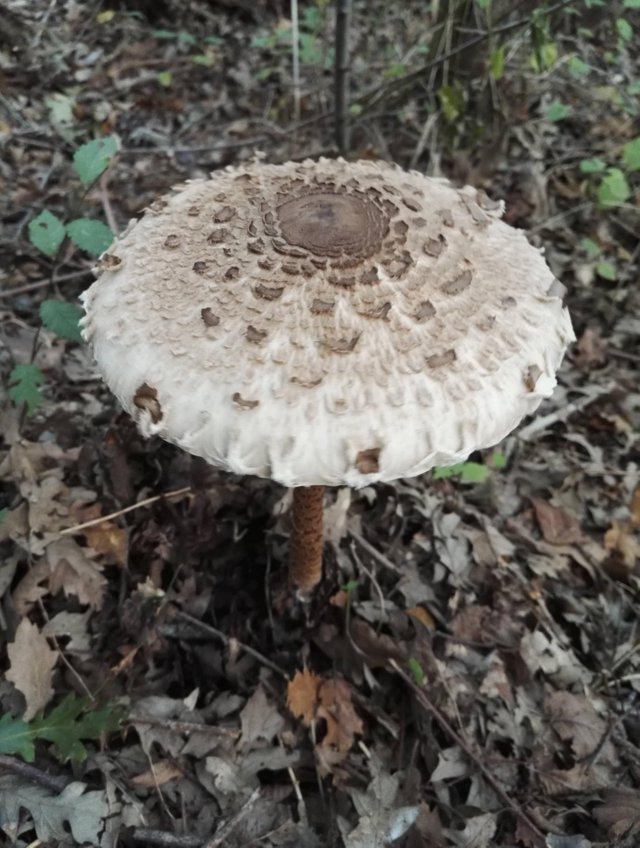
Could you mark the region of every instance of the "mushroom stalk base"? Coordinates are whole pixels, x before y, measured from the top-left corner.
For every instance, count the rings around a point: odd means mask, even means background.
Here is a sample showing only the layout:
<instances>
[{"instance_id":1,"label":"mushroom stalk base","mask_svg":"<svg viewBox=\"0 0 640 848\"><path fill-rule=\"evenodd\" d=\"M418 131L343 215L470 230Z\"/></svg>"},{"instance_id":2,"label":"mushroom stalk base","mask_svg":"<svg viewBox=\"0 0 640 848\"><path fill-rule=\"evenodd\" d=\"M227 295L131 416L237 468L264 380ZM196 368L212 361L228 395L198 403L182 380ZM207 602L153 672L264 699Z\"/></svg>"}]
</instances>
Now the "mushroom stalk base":
<instances>
[{"instance_id":1,"label":"mushroom stalk base","mask_svg":"<svg viewBox=\"0 0 640 848\"><path fill-rule=\"evenodd\" d=\"M323 512L324 486L310 486L293 488L292 525L290 544L290 553L289 576L291 584L304 594L309 592L320 582L322 575L323 527Z\"/></svg>"}]
</instances>

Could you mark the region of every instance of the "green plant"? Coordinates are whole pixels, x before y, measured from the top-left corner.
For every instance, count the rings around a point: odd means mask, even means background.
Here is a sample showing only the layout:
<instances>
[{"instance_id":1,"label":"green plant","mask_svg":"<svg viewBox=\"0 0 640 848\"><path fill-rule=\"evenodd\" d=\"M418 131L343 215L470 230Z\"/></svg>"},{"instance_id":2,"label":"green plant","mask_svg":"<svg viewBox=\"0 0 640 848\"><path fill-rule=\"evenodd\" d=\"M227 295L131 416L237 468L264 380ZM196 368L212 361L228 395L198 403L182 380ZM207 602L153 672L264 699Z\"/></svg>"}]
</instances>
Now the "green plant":
<instances>
[{"instance_id":1,"label":"green plant","mask_svg":"<svg viewBox=\"0 0 640 848\"><path fill-rule=\"evenodd\" d=\"M0 716L0 754L16 754L31 763L35 757L35 741L42 740L53 743L53 752L62 761L72 760L81 761L86 758L87 752L83 740L98 740L104 734L118 729L124 717L121 708L113 702L96 707L86 698L80 698L71 692L55 707L45 715L38 716L27 722L7 714Z\"/></svg>"},{"instance_id":2,"label":"green plant","mask_svg":"<svg viewBox=\"0 0 640 848\"><path fill-rule=\"evenodd\" d=\"M55 257L67 236L78 247L93 256L98 256L108 248L113 239L113 233L102 221L85 217L74 219L65 225L61 220L48 209L43 209L29 224L28 230L31 243L48 257ZM117 150L117 140L113 135L93 140L79 147L73 156L73 167L87 191L106 169Z\"/></svg>"},{"instance_id":3,"label":"green plant","mask_svg":"<svg viewBox=\"0 0 640 848\"><path fill-rule=\"evenodd\" d=\"M487 463L480 463L467 461L449 466L436 467L433 471L434 480L458 477L462 483L481 483L485 481L492 470L498 470L504 467L506 463L506 459L501 451L495 450L488 459Z\"/></svg>"},{"instance_id":4,"label":"green plant","mask_svg":"<svg viewBox=\"0 0 640 848\"><path fill-rule=\"evenodd\" d=\"M640 170L640 135L617 149L617 153L606 160L598 156L582 159L579 164L580 171L588 177L590 187L600 208L604 209L617 206L627 201L631 195L631 190L628 177L632 173Z\"/></svg>"},{"instance_id":5,"label":"green plant","mask_svg":"<svg viewBox=\"0 0 640 848\"><path fill-rule=\"evenodd\" d=\"M109 227L100 220L86 217L76 218L66 224L46 207L28 225L29 239L36 248L50 258L57 256L67 237L76 247L95 257L104 252L112 243L114 236ZM118 147L116 138L112 135L82 144L75 152L73 158L73 167L85 189L85 194L108 167ZM27 414L33 413L43 399L40 388L44 381L44 375L32 362L17 364L9 374L9 396L12 402L23 407ZM40 304L39 315L42 325L62 338L79 343L83 341L78 324L83 313L77 305L49 298Z\"/></svg>"}]
</instances>

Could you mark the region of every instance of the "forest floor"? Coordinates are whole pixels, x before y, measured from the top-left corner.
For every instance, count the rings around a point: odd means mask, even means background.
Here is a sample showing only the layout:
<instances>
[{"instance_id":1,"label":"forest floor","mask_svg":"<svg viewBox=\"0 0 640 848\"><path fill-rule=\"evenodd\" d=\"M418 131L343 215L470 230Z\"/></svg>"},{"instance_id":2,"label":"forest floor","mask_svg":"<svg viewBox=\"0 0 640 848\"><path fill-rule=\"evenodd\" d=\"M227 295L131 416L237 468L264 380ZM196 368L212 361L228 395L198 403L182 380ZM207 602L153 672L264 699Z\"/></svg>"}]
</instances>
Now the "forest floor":
<instances>
[{"instance_id":1,"label":"forest floor","mask_svg":"<svg viewBox=\"0 0 640 848\"><path fill-rule=\"evenodd\" d=\"M275 483L218 472L158 439L144 440L98 378L86 347L40 327L40 305L47 298L73 304L91 281L92 258L66 239L52 258L30 241L29 222L45 208L63 222L89 215L118 231L172 185L261 153L272 162L335 154L332 112L333 10L326 2L300 4L300 88L292 86L289 5L265 2L15 2L0 4L0 365L4 395L0 416L0 828L13 845L228 846L466 848L579 848L640 845L640 124L640 18L636 2L560 3L550 19L511 8L486 37L485 3L465 4L467 18L456 29L438 4L354 2L350 158L382 158L505 198L507 222L525 229L564 284L578 340L565 358L554 395L496 450L473 456L474 465L356 491L328 493L325 578L310 607L303 607L286 587L289 494ZM100 136L118 136L119 149L108 170L85 191L72 166L76 148ZM30 413L8 396L18 365L31 365Z\"/></svg>"}]
</instances>

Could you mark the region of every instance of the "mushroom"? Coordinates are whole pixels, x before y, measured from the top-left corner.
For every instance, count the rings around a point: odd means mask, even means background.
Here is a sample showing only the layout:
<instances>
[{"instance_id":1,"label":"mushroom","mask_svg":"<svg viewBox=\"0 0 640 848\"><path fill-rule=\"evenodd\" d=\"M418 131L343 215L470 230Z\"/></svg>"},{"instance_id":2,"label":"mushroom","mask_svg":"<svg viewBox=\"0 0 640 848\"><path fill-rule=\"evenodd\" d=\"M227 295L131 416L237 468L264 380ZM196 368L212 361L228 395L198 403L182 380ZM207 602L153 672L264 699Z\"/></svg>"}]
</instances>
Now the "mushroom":
<instances>
[{"instance_id":1,"label":"mushroom","mask_svg":"<svg viewBox=\"0 0 640 848\"><path fill-rule=\"evenodd\" d=\"M473 451L496 444L552 393L565 348L575 338L562 292L539 250L529 244L524 234L500 221L504 205L469 187L463 188L382 162L319 159L275 165L258 162L214 172L210 179L191 180L156 202L101 257L97 280L84 295L83 332L106 382L146 436L156 434L216 466L233 472L267 477L293 489L290 579L305 594L320 580L322 564L322 510L324 486L360 486L412 476L465 459Z\"/></svg>"}]
</instances>

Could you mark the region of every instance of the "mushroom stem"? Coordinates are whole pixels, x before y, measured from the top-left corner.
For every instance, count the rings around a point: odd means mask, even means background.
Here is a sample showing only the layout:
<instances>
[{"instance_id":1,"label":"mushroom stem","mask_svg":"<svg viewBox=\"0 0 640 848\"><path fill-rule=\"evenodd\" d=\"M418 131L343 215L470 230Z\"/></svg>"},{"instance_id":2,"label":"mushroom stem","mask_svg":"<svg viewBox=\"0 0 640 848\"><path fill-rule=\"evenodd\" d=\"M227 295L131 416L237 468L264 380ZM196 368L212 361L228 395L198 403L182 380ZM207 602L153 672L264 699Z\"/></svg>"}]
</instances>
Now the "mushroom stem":
<instances>
[{"instance_id":1,"label":"mushroom stem","mask_svg":"<svg viewBox=\"0 0 640 848\"><path fill-rule=\"evenodd\" d=\"M290 547L289 580L303 595L309 593L322 578L323 524L323 514L324 486L316 485L307 487L296 487L293 491L292 524Z\"/></svg>"}]
</instances>

